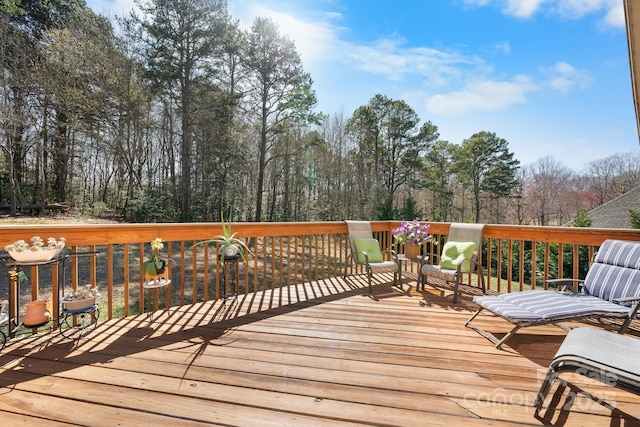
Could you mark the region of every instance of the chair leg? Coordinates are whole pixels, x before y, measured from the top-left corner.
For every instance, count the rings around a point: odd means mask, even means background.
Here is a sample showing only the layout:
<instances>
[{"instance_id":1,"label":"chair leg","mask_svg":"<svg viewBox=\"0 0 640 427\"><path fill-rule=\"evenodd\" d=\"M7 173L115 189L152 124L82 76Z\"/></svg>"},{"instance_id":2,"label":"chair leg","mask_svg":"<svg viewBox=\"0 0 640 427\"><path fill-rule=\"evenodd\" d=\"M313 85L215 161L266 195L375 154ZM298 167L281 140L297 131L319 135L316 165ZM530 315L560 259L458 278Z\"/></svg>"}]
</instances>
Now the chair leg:
<instances>
[{"instance_id":1,"label":"chair leg","mask_svg":"<svg viewBox=\"0 0 640 427\"><path fill-rule=\"evenodd\" d=\"M623 323L618 331L619 334L624 334L624 333L633 319L635 318L640 308L640 302L636 302L632 308L632 309Z\"/></svg>"},{"instance_id":2,"label":"chair leg","mask_svg":"<svg viewBox=\"0 0 640 427\"><path fill-rule=\"evenodd\" d=\"M502 344L512 337L521 327L520 325L516 325L513 329L506 334L503 338L495 343L495 347L499 350L502 345Z\"/></svg>"},{"instance_id":3,"label":"chair leg","mask_svg":"<svg viewBox=\"0 0 640 427\"><path fill-rule=\"evenodd\" d=\"M482 267L478 264L477 270L477 274L479 279L480 280L483 293L486 294L486 288L484 276Z\"/></svg>"},{"instance_id":4,"label":"chair leg","mask_svg":"<svg viewBox=\"0 0 640 427\"><path fill-rule=\"evenodd\" d=\"M552 366L547 372L547 373L535 400L534 405L535 408L534 417L537 417L540 410L552 385L556 378L557 378L558 374Z\"/></svg>"},{"instance_id":5,"label":"chair leg","mask_svg":"<svg viewBox=\"0 0 640 427\"><path fill-rule=\"evenodd\" d=\"M369 265L367 265L367 269L368 287L368 293L371 294L372 294L372 271Z\"/></svg>"},{"instance_id":6,"label":"chair leg","mask_svg":"<svg viewBox=\"0 0 640 427\"><path fill-rule=\"evenodd\" d=\"M514 335L523 325L515 325L502 339L498 339L495 335L491 333L472 323L472 322L480 313L484 308L480 307L478 311L471 316L465 323L464 326L470 328L474 330L481 335L486 338L494 344L496 348L500 349L501 345Z\"/></svg>"},{"instance_id":7,"label":"chair leg","mask_svg":"<svg viewBox=\"0 0 640 427\"><path fill-rule=\"evenodd\" d=\"M457 273L455 277L455 283L454 288L453 299L452 301L455 305L458 301L458 296L460 277L461 273Z\"/></svg>"},{"instance_id":8,"label":"chair leg","mask_svg":"<svg viewBox=\"0 0 640 427\"><path fill-rule=\"evenodd\" d=\"M348 269L350 265L350 261L353 259L351 255L350 254L347 258L347 263L346 261L345 266L343 272L343 279L346 279L348 273Z\"/></svg>"},{"instance_id":9,"label":"chair leg","mask_svg":"<svg viewBox=\"0 0 640 427\"><path fill-rule=\"evenodd\" d=\"M485 308L481 307L465 322L464 326L468 326L480 313Z\"/></svg>"}]
</instances>

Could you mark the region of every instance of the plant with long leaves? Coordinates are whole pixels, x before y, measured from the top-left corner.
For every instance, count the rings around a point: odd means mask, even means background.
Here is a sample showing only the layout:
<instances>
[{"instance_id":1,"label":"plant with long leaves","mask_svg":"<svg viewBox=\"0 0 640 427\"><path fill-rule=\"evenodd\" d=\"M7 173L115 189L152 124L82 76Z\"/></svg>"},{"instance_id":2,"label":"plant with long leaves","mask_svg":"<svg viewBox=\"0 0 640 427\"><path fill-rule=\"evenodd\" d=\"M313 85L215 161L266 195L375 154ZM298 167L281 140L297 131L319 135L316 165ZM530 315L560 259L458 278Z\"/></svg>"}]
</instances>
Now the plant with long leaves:
<instances>
[{"instance_id":1,"label":"plant with long leaves","mask_svg":"<svg viewBox=\"0 0 640 427\"><path fill-rule=\"evenodd\" d=\"M218 255L222 261L223 259L228 256L229 251L237 251L237 255L239 255L242 261L246 263L247 255L253 254L244 241L236 237L238 233L236 232L232 232L232 227L231 222L225 222L224 215L221 215L222 230L223 234L215 236L209 239L203 240L196 243L192 246L214 244L218 246Z\"/></svg>"}]
</instances>

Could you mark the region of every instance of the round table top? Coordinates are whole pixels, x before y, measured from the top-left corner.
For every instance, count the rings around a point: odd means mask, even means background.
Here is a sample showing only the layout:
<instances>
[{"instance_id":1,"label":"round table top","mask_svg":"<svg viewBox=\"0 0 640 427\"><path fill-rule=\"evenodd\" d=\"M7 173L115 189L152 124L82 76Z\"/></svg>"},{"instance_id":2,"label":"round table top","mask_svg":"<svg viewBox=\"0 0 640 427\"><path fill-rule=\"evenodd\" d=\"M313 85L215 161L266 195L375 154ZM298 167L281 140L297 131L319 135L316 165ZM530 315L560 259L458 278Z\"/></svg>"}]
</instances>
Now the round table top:
<instances>
[{"instance_id":1,"label":"round table top","mask_svg":"<svg viewBox=\"0 0 640 427\"><path fill-rule=\"evenodd\" d=\"M151 280L143 284L143 288L147 289L164 287L165 286L169 285L171 282L171 280L165 279L161 279L159 280Z\"/></svg>"}]
</instances>

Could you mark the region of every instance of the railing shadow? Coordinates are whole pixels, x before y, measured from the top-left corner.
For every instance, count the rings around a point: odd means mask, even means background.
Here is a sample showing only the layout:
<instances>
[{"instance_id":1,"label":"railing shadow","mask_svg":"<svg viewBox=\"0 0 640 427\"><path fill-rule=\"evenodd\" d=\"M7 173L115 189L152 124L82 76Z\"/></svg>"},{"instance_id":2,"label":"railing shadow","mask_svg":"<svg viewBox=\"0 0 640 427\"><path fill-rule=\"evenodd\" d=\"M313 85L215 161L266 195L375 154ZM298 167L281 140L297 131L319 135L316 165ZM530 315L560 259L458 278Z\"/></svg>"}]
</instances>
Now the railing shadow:
<instances>
[{"instance_id":1,"label":"railing shadow","mask_svg":"<svg viewBox=\"0 0 640 427\"><path fill-rule=\"evenodd\" d=\"M235 299L208 301L187 306L173 307L166 311L143 314L131 317L116 319L102 323L86 337L78 341L69 341L55 332L26 338L19 338L17 342L9 343L0 357L0 387L10 390L22 382L55 375L85 365L103 365L107 367L116 359L141 353L155 348L177 346L187 341L186 347L196 346L190 355L185 374L196 360L205 353L208 346L226 345L234 341L229 332L252 323L290 313L307 308L358 295L368 296L366 281L359 281L357 277L348 276L346 280L335 278L279 289L239 295ZM383 279L373 289L384 298L404 295L400 292L387 292ZM278 295L283 291L299 297L295 302L290 296L287 300ZM276 301L285 303L276 306Z\"/></svg>"}]
</instances>

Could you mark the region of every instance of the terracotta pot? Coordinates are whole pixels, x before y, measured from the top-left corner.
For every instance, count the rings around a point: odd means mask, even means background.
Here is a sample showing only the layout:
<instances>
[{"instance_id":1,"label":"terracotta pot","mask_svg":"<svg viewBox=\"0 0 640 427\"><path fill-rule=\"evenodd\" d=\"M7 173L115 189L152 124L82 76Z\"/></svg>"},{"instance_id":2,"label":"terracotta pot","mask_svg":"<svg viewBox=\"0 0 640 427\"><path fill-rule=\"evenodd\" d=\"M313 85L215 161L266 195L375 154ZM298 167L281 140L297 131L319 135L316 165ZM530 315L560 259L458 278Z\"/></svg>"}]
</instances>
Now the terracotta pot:
<instances>
[{"instance_id":1,"label":"terracotta pot","mask_svg":"<svg viewBox=\"0 0 640 427\"><path fill-rule=\"evenodd\" d=\"M407 258L414 259L419 257L420 255L420 246L415 244L407 244L405 245L404 246L404 253Z\"/></svg>"},{"instance_id":2,"label":"terracotta pot","mask_svg":"<svg viewBox=\"0 0 640 427\"><path fill-rule=\"evenodd\" d=\"M26 313L22 321L23 325L28 326L34 326L43 324L49 321L50 317L50 313L46 306L46 301L33 301L26 304Z\"/></svg>"}]
</instances>

